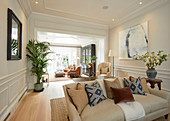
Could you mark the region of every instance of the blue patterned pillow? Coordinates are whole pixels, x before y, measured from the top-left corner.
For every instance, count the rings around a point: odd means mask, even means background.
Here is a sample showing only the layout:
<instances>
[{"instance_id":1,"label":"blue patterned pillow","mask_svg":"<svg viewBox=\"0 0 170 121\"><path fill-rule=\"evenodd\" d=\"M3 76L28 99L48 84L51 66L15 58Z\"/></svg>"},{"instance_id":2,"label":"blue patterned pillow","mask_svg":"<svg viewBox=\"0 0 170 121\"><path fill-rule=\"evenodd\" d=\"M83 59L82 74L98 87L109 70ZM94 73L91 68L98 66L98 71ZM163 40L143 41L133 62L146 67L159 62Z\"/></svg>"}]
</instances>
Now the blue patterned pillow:
<instances>
[{"instance_id":1,"label":"blue patterned pillow","mask_svg":"<svg viewBox=\"0 0 170 121\"><path fill-rule=\"evenodd\" d=\"M92 85L85 84L85 89L87 93L89 101L89 105L91 106L95 106L96 105L102 101L106 99L106 97L104 95L103 91L98 82L94 82L94 84Z\"/></svg>"},{"instance_id":2,"label":"blue patterned pillow","mask_svg":"<svg viewBox=\"0 0 170 121\"><path fill-rule=\"evenodd\" d=\"M129 86L133 94L135 94L146 95L143 90L141 82L141 78L139 76L136 80L132 81L128 80L129 79L124 78L125 82L125 86Z\"/></svg>"}]
</instances>

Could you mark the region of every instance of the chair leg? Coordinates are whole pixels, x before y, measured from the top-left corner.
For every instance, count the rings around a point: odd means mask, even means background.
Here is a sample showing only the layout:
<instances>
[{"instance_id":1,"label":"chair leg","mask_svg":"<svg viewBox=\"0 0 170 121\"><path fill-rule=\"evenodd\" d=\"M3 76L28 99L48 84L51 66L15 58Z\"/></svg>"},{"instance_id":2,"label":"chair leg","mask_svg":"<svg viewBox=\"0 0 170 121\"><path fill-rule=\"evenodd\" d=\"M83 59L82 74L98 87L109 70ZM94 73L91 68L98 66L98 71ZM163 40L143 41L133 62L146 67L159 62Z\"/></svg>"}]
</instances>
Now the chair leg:
<instances>
[{"instance_id":1,"label":"chair leg","mask_svg":"<svg viewBox=\"0 0 170 121\"><path fill-rule=\"evenodd\" d=\"M165 119L168 119L168 114L166 114L165 117Z\"/></svg>"},{"instance_id":2,"label":"chair leg","mask_svg":"<svg viewBox=\"0 0 170 121\"><path fill-rule=\"evenodd\" d=\"M67 117L68 121L70 121L68 114Z\"/></svg>"}]
</instances>

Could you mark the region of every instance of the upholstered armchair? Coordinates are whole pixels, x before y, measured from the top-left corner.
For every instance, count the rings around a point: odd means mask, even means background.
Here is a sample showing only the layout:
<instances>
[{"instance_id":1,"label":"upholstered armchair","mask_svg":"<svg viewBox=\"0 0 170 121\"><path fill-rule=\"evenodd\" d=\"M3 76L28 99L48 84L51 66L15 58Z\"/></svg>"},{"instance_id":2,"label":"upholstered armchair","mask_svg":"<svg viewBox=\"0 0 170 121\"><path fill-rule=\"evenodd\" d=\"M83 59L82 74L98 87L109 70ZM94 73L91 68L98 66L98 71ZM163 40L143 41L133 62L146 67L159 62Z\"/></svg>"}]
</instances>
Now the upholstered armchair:
<instances>
[{"instance_id":1,"label":"upholstered armchair","mask_svg":"<svg viewBox=\"0 0 170 121\"><path fill-rule=\"evenodd\" d=\"M98 67L97 72L97 76L110 76L111 74L111 63L107 62L103 62L99 64Z\"/></svg>"},{"instance_id":2,"label":"upholstered armchair","mask_svg":"<svg viewBox=\"0 0 170 121\"><path fill-rule=\"evenodd\" d=\"M68 74L69 76L71 72L75 72L76 73L76 77L80 77L81 66L79 66L75 69L77 70L70 70L69 69Z\"/></svg>"}]
</instances>

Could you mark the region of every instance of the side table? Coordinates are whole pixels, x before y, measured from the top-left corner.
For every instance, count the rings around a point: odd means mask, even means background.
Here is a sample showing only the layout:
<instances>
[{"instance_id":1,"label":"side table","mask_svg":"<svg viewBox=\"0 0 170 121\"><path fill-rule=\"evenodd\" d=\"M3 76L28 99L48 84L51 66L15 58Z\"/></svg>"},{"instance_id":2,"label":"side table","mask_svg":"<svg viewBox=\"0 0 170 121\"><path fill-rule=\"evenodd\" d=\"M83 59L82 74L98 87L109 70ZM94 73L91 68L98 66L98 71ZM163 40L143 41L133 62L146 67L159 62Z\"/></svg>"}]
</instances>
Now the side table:
<instances>
[{"instance_id":1,"label":"side table","mask_svg":"<svg viewBox=\"0 0 170 121\"><path fill-rule=\"evenodd\" d=\"M155 84L157 84L159 89L160 91L161 89L161 83L164 82L160 79L156 79L152 80L148 78L145 78L147 82L151 84L151 88L155 88Z\"/></svg>"}]
</instances>

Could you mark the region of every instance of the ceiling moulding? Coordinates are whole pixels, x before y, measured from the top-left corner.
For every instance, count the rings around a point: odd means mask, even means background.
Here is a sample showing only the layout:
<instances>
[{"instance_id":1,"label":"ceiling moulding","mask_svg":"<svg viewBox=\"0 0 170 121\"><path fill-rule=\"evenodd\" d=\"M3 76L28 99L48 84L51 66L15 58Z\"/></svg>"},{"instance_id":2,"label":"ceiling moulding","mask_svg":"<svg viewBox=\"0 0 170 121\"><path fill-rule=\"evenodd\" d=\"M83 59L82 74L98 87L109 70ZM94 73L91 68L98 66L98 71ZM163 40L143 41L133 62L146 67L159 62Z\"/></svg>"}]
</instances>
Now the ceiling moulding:
<instances>
[{"instance_id":1,"label":"ceiling moulding","mask_svg":"<svg viewBox=\"0 0 170 121\"><path fill-rule=\"evenodd\" d=\"M34 12L32 12L31 16L32 16L37 19L41 19L39 20L47 22L56 23L60 22L60 24L68 25L72 25L80 27L77 25L85 26L83 27L89 28L90 25L90 28L96 28L94 29L98 28L96 29L108 30L109 28L109 26L104 24L100 24L87 21L85 21L77 19L68 18L60 16L53 15L49 14ZM45 17L49 19L50 21L45 20L47 19L43 19L41 18ZM56 20L55 19L55 18L58 19ZM68 21L70 22L65 22ZM55 21L55 22L53 21L55 20Z\"/></svg>"},{"instance_id":2,"label":"ceiling moulding","mask_svg":"<svg viewBox=\"0 0 170 121\"><path fill-rule=\"evenodd\" d=\"M110 30L111 29L124 23L130 20L136 18L134 17L138 17L138 16L143 14L147 12L152 10L153 9L158 7L164 4L170 0L155 0L147 4L142 7L141 7L138 9L137 9L134 11L128 14L128 15L121 18L116 22L114 22L114 23L109 25Z\"/></svg>"},{"instance_id":3,"label":"ceiling moulding","mask_svg":"<svg viewBox=\"0 0 170 121\"><path fill-rule=\"evenodd\" d=\"M68 14L80 17L84 17L89 19L93 19L93 20L106 22L106 20L105 19L101 19L97 18L84 15L80 14L72 13L74 12L69 12L61 10L59 10L47 7L46 2L46 0L44 0L44 7L47 11L48 10L54 11L66 14Z\"/></svg>"},{"instance_id":4,"label":"ceiling moulding","mask_svg":"<svg viewBox=\"0 0 170 121\"><path fill-rule=\"evenodd\" d=\"M31 6L29 1L27 0L17 0L24 12L24 13L26 16L28 18L32 12Z\"/></svg>"}]
</instances>

